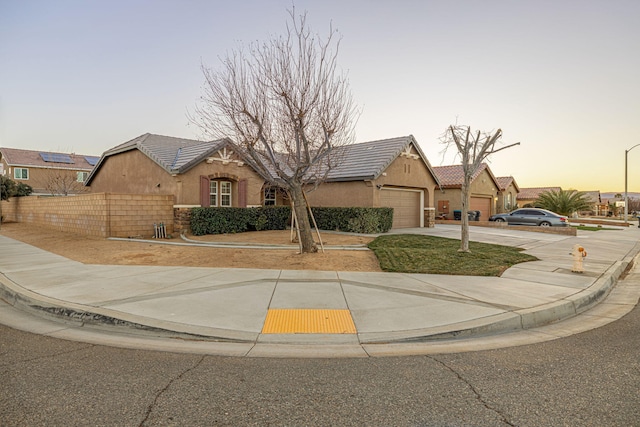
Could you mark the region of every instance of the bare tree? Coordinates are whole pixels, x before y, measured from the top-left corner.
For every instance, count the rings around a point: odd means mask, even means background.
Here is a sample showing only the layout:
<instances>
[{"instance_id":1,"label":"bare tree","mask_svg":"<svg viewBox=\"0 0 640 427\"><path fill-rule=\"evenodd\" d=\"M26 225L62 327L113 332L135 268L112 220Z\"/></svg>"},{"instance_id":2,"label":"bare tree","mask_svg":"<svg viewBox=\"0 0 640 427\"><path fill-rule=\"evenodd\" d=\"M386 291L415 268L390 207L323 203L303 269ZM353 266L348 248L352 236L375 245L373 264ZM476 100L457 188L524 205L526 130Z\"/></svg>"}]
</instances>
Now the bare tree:
<instances>
[{"instance_id":1,"label":"bare tree","mask_svg":"<svg viewBox=\"0 0 640 427\"><path fill-rule=\"evenodd\" d=\"M59 195L66 196L73 194L87 193L89 191L82 181L78 181L78 176L77 172L65 170L51 170L45 179L41 184L44 189L53 196Z\"/></svg>"},{"instance_id":2,"label":"bare tree","mask_svg":"<svg viewBox=\"0 0 640 427\"><path fill-rule=\"evenodd\" d=\"M346 76L337 70L337 56L339 44L336 31L331 28L325 41L311 33L306 21L306 13L296 17L294 8L289 13L291 19L284 36L275 37L264 43L251 43L246 50L241 47L227 55L222 61L221 69L216 70L202 66L205 79L204 93L191 121L198 125L207 137L216 138L232 137L245 158L251 159L251 165L275 186L282 188L288 193L299 225L301 252L317 252L308 216L305 189L320 184L340 160L338 147L354 142L355 123L358 113L353 101Z\"/></svg>"},{"instance_id":3,"label":"bare tree","mask_svg":"<svg viewBox=\"0 0 640 427\"><path fill-rule=\"evenodd\" d=\"M520 144L519 142L504 146L498 146L502 136L501 128L494 132L472 132L470 126L455 125L451 125L445 132L441 139L445 146L445 151L454 145L461 158L464 177L461 189L462 206L461 211L461 246L459 251L464 252L470 252L469 247L469 222L468 215L470 196L469 188L473 176L479 169L482 163L491 155L503 150Z\"/></svg>"}]
</instances>

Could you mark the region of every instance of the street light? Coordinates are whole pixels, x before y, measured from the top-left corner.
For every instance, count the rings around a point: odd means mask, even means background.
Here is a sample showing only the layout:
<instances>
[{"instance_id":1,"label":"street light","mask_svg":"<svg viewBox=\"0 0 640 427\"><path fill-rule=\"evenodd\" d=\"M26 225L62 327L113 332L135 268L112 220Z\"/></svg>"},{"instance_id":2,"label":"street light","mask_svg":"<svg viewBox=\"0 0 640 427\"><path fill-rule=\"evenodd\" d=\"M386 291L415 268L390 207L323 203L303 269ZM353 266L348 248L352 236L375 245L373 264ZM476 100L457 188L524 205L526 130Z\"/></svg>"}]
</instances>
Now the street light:
<instances>
[{"instance_id":1,"label":"street light","mask_svg":"<svg viewBox=\"0 0 640 427\"><path fill-rule=\"evenodd\" d=\"M628 220L628 185L627 162L628 152L632 150L634 148L638 146L640 146L640 143L639 143L627 150L625 150L625 194L624 203L625 201L624 210L624 218L625 224Z\"/></svg>"}]
</instances>

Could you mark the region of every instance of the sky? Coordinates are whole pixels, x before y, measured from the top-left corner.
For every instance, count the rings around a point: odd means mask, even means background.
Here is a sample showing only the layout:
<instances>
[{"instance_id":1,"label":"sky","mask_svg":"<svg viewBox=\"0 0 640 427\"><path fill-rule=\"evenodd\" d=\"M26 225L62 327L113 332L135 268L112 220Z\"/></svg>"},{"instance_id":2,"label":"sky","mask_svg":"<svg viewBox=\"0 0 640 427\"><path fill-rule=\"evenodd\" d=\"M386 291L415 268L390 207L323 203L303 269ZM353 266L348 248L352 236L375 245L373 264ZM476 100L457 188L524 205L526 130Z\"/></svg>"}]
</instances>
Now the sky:
<instances>
[{"instance_id":1,"label":"sky","mask_svg":"<svg viewBox=\"0 0 640 427\"><path fill-rule=\"evenodd\" d=\"M296 12L305 12L313 31L326 38L331 24L342 36L337 65L348 74L352 95L361 112L356 128L357 143L413 134L433 167L460 163L452 150L445 152L439 138L450 124L458 123L486 132L502 129L504 145L519 142L518 146L501 151L488 159L495 176L513 176L520 187L556 186L584 191L623 192L625 187L625 156L628 164L628 192L640 192L640 148L633 150L640 139L640 0L296 0ZM200 133L187 119L203 92L201 64L216 69L227 52L254 41L264 41L284 33L292 0L44 0L0 0L0 147L96 155L147 132L196 140Z\"/></svg>"}]
</instances>

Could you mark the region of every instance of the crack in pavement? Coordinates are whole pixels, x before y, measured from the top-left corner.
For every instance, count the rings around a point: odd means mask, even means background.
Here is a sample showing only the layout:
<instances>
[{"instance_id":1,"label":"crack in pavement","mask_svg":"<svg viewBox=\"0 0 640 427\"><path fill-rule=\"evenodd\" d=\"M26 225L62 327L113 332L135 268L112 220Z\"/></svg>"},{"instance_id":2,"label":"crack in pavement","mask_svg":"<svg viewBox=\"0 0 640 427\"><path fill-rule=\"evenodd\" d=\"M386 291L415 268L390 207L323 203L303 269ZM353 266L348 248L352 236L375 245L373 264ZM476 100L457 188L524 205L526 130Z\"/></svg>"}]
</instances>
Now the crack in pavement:
<instances>
[{"instance_id":1,"label":"crack in pavement","mask_svg":"<svg viewBox=\"0 0 640 427\"><path fill-rule=\"evenodd\" d=\"M477 400L487 409L499 415L502 420L506 425L514 427L517 426L508 420L506 415L490 405L489 403L484 400L482 396L476 388L459 373L451 367L444 362L432 356L424 356L440 364L452 373L461 381L466 384L469 388L474 394Z\"/></svg>"},{"instance_id":2,"label":"crack in pavement","mask_svg":"<svg viewBox=\"0 0 640 427\"><path fill-rule=\"evenodd\" d=\"M205 355L199 359L195 365L191 367L186 369L177 376L169 381L164 388L159 391L154 398L152 403L148 407L144 417L142 421L140 422L139 427L144 426L152 412L158 400L163 393L175 382L179 380L186 374L199 367L202 362L204 361L207 356Z\"/></svg>"}]
</instances>

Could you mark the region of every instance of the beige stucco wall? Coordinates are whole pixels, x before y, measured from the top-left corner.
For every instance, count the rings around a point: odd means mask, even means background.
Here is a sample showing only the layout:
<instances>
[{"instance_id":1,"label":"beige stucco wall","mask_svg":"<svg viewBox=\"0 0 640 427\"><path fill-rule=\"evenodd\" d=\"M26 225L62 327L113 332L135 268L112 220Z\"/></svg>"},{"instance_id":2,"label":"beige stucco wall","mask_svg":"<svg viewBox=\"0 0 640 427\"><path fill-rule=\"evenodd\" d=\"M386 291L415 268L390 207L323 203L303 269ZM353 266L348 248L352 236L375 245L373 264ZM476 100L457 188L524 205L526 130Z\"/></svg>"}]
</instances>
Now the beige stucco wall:
<instances>
[{"instance_id":1,"label":"beige stucco wall","mask_svg":"<svg viewBox=\"0 0 640 427\"><path fill-rule=\"evenodd\" d=\"M470 197L474 197L491 198L491 214L496 214L496 203L495 199L499 189L485 168L480 174L471 184L470 193ZM448 219L453 219L453 210L462 210L461 189L459 188L448 188L441 191L438 189L435 191L434 198L436 209L438 206L438 201L448 201L449 207L449 212ZM437 211L435 215L440 215L442 212Z\"/></svg>"},{"instance_id":2,"label":"beige stucco wall","mask_svg":"<svg viewBox=\"0 0 640 427\"><path fill-rule=\"evenodd\" d=\"M262 193L263 179L248 165L232 161L225 164L217 160L210 163L204 161L192 168L184 174L172 176L149 158L138 150L131 150L106 158L101 168L94 177L90 185L92 192L101 192L143 194L170 194L175 196L177 205L200 205L200 176L204 175L213 179L228 180L232 181L232 200L233 206L237 206L238 200L238 190L237 181L247 179L247 205L262 205Z\"/></svg>"},{"instance_id":3,"label":"beige stucco wall","mask_svg":"<svg viewBox=\"0 0 640 427\"><path fill-rule=\"evenodd\" d=\"M510 184L507 189L499 192L497 204L496 209L496 213L506 213L511 211L515 209L517 204L517 200L516 200L518 192L513 184ZM511 202L509 206L506 206L508 199L508 195L511 195Z\"/></svg>"}]
</instances>

